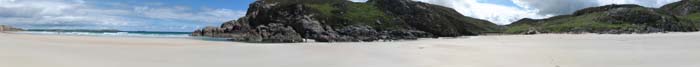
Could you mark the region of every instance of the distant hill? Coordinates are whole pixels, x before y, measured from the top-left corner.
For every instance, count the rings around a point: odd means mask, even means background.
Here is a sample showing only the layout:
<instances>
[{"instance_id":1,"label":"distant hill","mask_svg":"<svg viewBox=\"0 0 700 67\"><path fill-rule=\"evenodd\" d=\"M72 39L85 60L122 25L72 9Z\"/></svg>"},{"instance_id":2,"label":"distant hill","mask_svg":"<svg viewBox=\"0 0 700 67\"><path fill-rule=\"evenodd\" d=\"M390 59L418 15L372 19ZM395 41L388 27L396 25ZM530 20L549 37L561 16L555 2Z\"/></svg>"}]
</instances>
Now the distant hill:
<instances>
[{"instance_id":1,"label":"distant hill","mask_svg":"<svg viewBox=\"0 0 700 67\"><path fill-rule=\"evenodd\" d=\"M503 32L508 33L524 34L543 33L599 33L610 34L633 33L642 33L665 32L685 32L698 31L700 27L700 14L698 14L700 6L699 0L684 0L682 1L666 5L661 8L650 8L637 5L628 4L614 5L616 4L597 7L586 8L578 11L570 15L563 15L545 19L522 19L506 26L510 27Z\"/></svg>"},{"instance_id":2,"label":"distant hill","mask_svg":"<svg viewBox=\"0 0 700 67\"><path fill-rule=\"evenodd\" d=\"M253 42L302 42L303 39L311 39L321 42L349 42L366 41L389 40L412 39L430 37L450 37L468 35L476 35L486 32L496 32L500 31L500 27L488 21L473 18L464 16L451 8L408 0L370 0L364 3L351 2L347 0L258 0L251 4L249 8L246 16L234 21L227 22L219 27L208 27L194 32L192 36L206 36L232 38L236 41Z\"/></svg>"}]
</instances>

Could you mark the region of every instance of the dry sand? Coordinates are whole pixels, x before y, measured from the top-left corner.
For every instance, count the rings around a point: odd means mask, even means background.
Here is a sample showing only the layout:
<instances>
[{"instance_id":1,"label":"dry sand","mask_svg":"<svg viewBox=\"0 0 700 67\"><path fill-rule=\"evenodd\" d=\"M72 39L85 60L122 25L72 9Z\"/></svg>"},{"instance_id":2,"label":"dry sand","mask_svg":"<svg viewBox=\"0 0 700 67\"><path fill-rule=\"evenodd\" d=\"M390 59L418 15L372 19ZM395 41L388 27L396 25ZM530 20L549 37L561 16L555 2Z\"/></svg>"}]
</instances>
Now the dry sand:
<instances>
[{"instance_id":1,"label":"dry sand","mask_svg":"<svg viewBox=\"0 0 700 67\"><path fill-rule=\"evenodd\" d=\"M0 67L700 67L700 33L689 33L643 34L615 35L581 34L558 34L524 35L480 36L458 38L426 39L415 41L385 42L343 43L277 43L269 44L212 41L178 38L150 38L116 37L70 36L14 34L0 34Z\"/></svg>"}]
</instances>

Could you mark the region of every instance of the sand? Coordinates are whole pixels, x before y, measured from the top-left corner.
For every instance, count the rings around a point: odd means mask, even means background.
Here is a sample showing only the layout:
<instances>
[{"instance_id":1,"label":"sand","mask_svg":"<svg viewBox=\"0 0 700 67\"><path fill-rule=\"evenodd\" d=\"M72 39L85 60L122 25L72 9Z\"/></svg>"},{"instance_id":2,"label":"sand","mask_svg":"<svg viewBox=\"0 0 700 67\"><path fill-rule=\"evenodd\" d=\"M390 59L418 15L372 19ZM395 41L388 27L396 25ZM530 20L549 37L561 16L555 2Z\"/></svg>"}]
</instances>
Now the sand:
<instances>
[{"instance_id":1,"label":"sand","mask_svg":"<svg viewBox=\"0 0 700 67\"><path fill-rule=\"evenodd\" d=\"M556 34L522 35L477 36L467 37L430 39L423 39L415 41L381 42L342 43L250 43L215 41L209 41L181 38L154 38L120 37L70 36L50 35L0 34L0 67L700 67L700 32L692 33L668 33L648 34L606 35L592 34Z\"/></svg>"}]
</instances>

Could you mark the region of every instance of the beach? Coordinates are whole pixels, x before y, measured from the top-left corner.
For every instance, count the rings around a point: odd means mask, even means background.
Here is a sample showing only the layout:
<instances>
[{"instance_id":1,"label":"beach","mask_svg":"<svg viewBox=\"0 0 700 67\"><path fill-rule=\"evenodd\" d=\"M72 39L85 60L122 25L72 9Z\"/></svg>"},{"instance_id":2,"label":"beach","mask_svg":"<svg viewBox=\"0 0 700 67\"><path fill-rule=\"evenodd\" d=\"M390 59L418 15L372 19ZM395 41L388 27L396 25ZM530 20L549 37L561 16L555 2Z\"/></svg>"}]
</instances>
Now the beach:
<instances>
[{"instance_id":1,"label":"beach","mask_svg":"<svg viewBox=\"0 0 700 67\"><path fill-rule=\"evenodd\" d=\"M317 42L303 43L253 43L218 41L211 41L183 38L116 37L82 36L48 35L14 34L6 33L0 33L0 67L700 67L700 32L690 32L686 33L619 34L549 34L527 35L505 35L471 36L451 38L423 39L412 41L321 43Z\"/></svg>"}]
</instances>

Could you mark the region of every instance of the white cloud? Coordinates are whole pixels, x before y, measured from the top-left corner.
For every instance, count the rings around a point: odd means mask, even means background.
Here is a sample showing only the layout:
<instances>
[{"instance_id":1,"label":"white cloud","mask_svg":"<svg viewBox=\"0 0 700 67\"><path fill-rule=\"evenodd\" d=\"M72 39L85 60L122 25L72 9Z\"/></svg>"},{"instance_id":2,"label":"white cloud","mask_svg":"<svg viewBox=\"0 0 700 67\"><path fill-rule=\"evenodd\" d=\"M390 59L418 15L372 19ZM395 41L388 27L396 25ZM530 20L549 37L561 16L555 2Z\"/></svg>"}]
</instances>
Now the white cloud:
<instances>
[{"instance_id":1,"label":"white cloud","mask_svg":"<svg viewBox=\"0 0 700 67\"><path fill-rule=\"evenodd\" d=\"M580 9L588 7L596 6L598 5L595 1L591 0L512 0L517 6L512 6L515 7L522 7L528 10L535 10L539 11L537 13L541 15L557 15L568 14L577 10Z\"/></svg>"},{"instance_id":2,"label":"white cloud","mask_svg":"<svg viewBox=\"0 0 700 67\"><path fill-rule=\"evenodd\" d=\"M219 23L235 19L246 14L243 10L220 9L203 8L195 9L191 9L186 7L176 6L175 7L169 6L129 5L117 5L105 7L106 6L97 6L83 0L0 0L0 24L16 25L21 27L30 28L51 28L74 27L86 28L95 27L102 27L106 28L113 27L143 27L152 26L149 24L168 24L172 22L165 22L163 21L184 22L190 22L184 24L197 24L201 25ZM188 26L192 28L196 26Z\"/></svg>"},{"instance_id":3,"label":"white cloud","mask_svg":"<svg viewBox=\"0 0 700 67\"><path fill-rule=\"evenodd\" d=\"M135 6L134 11L141 16L142 16L150 18L154 18L164 20L181 20L190 21L203 22L218 23L231 20L236 19L245 15L245 11L236 11L228 9L202 9L198 11L200 12L191 12L191 9L186 7L164 7L156 8L143 6L141 7L136 7Z\"/></svg>"},{"instance_id":4,"label":"white cloud","mask_svg":"<svg viewBox=\"0 0 700 67\"><path fill-rule=\"evenodd\" d=\"M90 7L83 5L85 1L75 0L68 1L52 0L23 0L19 1L11 0L4 0L0 2L0 9L3 9L0 12L0 22L7 24L20 24L43 25L55 25L60 26L64 24L87 24L92 25L115 24L123 24L128 21L112 21L106 22L101 19L119 19L119 17L110 16L112 11L100 9L84 9Z\"/></svg>"},{"instance_id":5,"label":"white cloud","mask_svg":"<svg viewBox=\"0 0 700 67\"><path fill-rule=\"evenodd\" d=\"M490 21L494 23L503 25L511 23L512 21L516 21L522 18L544 18L549 16L543 15L538 15L535 10L528 10L520 9L516 7L506 6L494 4L477 2L476 0L415 0L418 1L423 2L440 5L453 8L454 9L462 14L466 16L472 17L480 19L484 19Z\"/></svg>"},{"instance_id":6,"label":"white cloud","mask_svg":"<svg viewBox=\"0 0 700 67\"><path fill-rule=\"evenodd\" d=\"M589 7L601 6L605 5L616 4L636 4L641 5L647 7L659 7L669 3L680 1L681 0L512 0L514 3L518 5L518 7L522 7L531 10L540 10L539 14L544 15L556 15L569 14L574 12L574 11Z\"/></svg>"}]
</instances>

